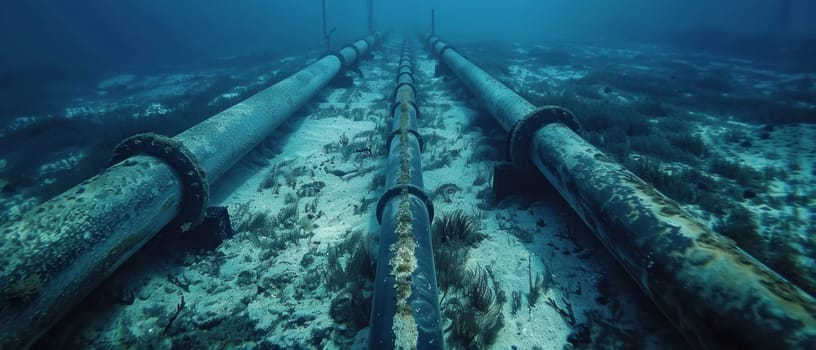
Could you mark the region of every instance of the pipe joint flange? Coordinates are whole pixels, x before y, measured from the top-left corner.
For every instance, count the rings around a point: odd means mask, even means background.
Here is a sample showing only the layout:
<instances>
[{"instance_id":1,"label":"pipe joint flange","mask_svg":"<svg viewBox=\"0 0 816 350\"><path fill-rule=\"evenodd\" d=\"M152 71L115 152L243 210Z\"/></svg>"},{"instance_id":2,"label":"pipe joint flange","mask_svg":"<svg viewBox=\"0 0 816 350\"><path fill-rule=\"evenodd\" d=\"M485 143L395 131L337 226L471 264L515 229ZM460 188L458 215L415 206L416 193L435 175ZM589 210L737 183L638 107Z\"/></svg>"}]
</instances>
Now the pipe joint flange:
<instances>
[{"instance_id":1,"label":"pipe joint flange","mask_svg":"<svg viewBox=\"0 0 816 350\"><path fill-rule=\"evenodd\" d=\"M435 54L437 58L441 60L443 57L443 51L449 48L449 46L443 42L439 41L433 45L431 49L434 54ZM441 42L441 46L437 51L437 45L440 44Z\"/></svg>"},{"instance_id":2,"label":"pipe joint flange","mask_svg":"<svg viewBox=\"0 0 816 350\"><path fill-rule=\"evenodd\" d=\"M347 67L347 63L345 57L339 52L341 51L330 51L327 55L337 57L340 62L341 66L340 71L341 72L345 71ZM355 50L356 52L356 47Z\"/></svg>"},{"instance_id":3,"label":"pipe joint flange","mask_svg":"<svg viewBox=\"0 0 816 350\"><path fill-rule=\"evenodd\" d=\"M438 56L441 60L444 56L444 54L446 50L453 50L455 49L451 46L443 43L444 46L439 50Z\"/></svg>"},{"instance_id":4,"label":"pipe joint flange","mask_svg":"<svg viewBox=\"0 0 816 350\"><path fill-rule=\"evenodd\" d=\"M537 130L544 126L553 123L562 123L569 127L576 132L580 131L580 126L572 113L567 109L557 106L548 105L537 108L513 125L508 134L507 145L507 156L516 169L525 174L530 173L535 169L531 159L530 150L531 139Z\"/></svg>"},{"instance_id":5,"label":"pipe joint flange","mask_svg":"<svg viewBox=\"0 0 816 350\"><path fill-rule=\"evenodd\" d=\"M184 233L202 222L205 216L209 198L209 186L204 169L195 156L182 142L166 136L154 133L143 133L134 135L124 140L117 145L111 160L111 165L118 163L136 155L143 154L155 157L166 163L179 175L183 189L182 194L182 207L178 214L168 226L181 229Z\"/></svg>"},{"instance_id":6,"label":"pipe joint flange","mask_svg":"<svg viewBox=\"0 0 816 350\"><path fill-rule=\"evenodd\" d=\"M351 47L355 52L356 62L359 62L362 58L360 50L356 45L352 44L347 46ZM354 64L353 62L352 64Z\"/></svg>"},{"instance_id":7,"label":"pipe joint flange","mask_svg":"<svg viewBox=\"0 0 816 350\"><path fill-rule=\"evenodd\" d=\"M406 191L407 193L416 197L423 202L428 212L429 222L433 222L434 214L434 209L432 201L425 191L416 185L410 184L408 185L400 185L393 187L385 192L378 201L376 212L378 223L382 224L382 217L385 207L392 199Z\"/></svg>"},{"instance_id":8,"label":"pipe joint flange","mask_svg":"<svg viewBox=\"0 0 816 350\"><path fill-rule=\"evenodd\" d=\"M399 81L402 75L406 75L406 74L410 77L412 82L414 81L414 77L412 72L405 72L403 71L398 73L397 78L396 80Z\"/></svg>"},{"instance_id":9,"label":"pipe joint flange","mask_svg":"<svg viewBox=\"0 0 816 350\"><path fill-rule=\"evenodd\" d=\"M404 103L408 103L414 110L416 114L416 119L420 121L420 111L417 104L416 105L415 101L410 100L408 101L399 101L395 103L392 107L391 112L391 116L393 116L400 104Z\"/></svg>"},{"instance_id":10,"label":"pipe joint flange","mask_svg":"<svg viewBox=\"0 0 816 350\"><path fill-rule=\"evenodd\" d=\"M414 136L417 140L420 148L420 152L424 152L425 147L424 140L421 135L417 130L413 129L409 129L405 131ZM387 153L390 149L394 139L401 134L401 130L393 130L388 136L386 140L385 148Z\"/></svg>"},{"instance_id":11,"label":"pipe joint flange","mask_svg":"<svg viewBox=\"0 0 816 350\"><path fill-rule=\"evenodd\" d=\"M399 96L397 95L399 91L402 86L407 86L411 88L413 95L415 99L417 95L417 91L413 84L404 82L399 84L395 87L394 91L394 95L395 99ZM392 114L393 116L393 112L394 108L392 108ZM416 108L416 106L414 103L414 107ZM401 100L399 101L403 101L405 100Z\"/></svg>"}]
</instances>

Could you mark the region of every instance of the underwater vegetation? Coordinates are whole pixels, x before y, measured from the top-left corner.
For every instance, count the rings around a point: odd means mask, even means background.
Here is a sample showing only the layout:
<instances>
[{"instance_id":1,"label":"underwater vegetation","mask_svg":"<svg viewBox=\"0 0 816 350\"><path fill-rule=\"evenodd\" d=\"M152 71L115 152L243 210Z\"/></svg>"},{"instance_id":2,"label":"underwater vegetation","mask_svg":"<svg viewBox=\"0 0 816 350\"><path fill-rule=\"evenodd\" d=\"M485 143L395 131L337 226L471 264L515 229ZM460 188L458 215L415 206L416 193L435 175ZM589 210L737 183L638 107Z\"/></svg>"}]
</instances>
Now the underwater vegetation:
<instances>
[{"instance_id":1,"label":"underwater vegetation","mask_svg":"<svg viewBox=\"0 0 816 350\"><path fill-rule=\"evenodd\" d=\"M332 300L329 314L334 321L348 326L351 333L355 333L359 330L368 326L370 317L373 288L373 281L376 273L375 260L372 253L374 247L370 239L359 232L354 232L348 240L339 246L330 248L327 257L328 268L326 282L328 289L339 292ZM342 264L339 259L342 254L349 254L346 263Z\"/></svg>"},{"instance_id":2,"label":"underwater vegetation","mask_svg":"<svg viewBox=\"0 0 816 350\"><path fill-rule=\"evenodd\" d=\"M504 326L502 307L506 300L505 292L500 288L489 267L468 269L466 261L470 250L485 238L484 234L478 231L470 216L458 210L453 212L444 214L434 220L431 231L438 287L442 294L440 301L443 315L447 320L444 329L448 343L455 348L484 348L494 343L499 332Z\"/></svg>"},{"instance_id":3,"label":"underwater vegetation","mask_svg":"<svg viewBox=\"0 0 816 350\"><path fill-rule=\"evenodd\" d=\"M778 65L781 69L793 71L816 71L816 66L812 60L802 59L816 55L816 39L810 38L783 38L773 35L741 35L727 32L720 28L708 27L700 27L678 32L660 37L661 43L682 49L690 55L694 55L700 52L704 52L750 59L761 63L765 62ZM778 3L790 6L790 1L781 1Z\"/></svg>"},{"instance_id":4,"label":"underwater vegetation","mask_svg":"<svg viewBox=\"0 0 816 350\"><path fill-rule=\"evenodd\" d=\"M812 206L800 200L802 192L814 193L812 188L803 191L801 182L808 182L801 159L813 159L813 152L807 149L800 133L807 124L816 123L816 85L811 64L775 60L744 62L729 57L666 51L599 50L593 55L567 55L573 45L565 43L533 49L501 44L464 49L475 62L536 105L559 105L571 110L580 121L580 135L666 195L674 199L717 231L735 241L742 248L808 292L816 293L816 283L809 258L816 250L808 217L813 218Z\"/></svg>"},{"instance_id":5,"label":"underwater vegetation","mask_svg":"<svg viewBox=\"0 0 816 350\"><path fill-rule=\"evenodd\" d=\"M582 133L587 140L617 159L623 165L666 195L684 204L697 206L704 211L698 213L704 218L721 217L712 228L735 240L739 246L807 290L816 291L816 283L804 264L791 264L791 258L780 259L781 255L775 254L773 249L783 245L790 245L785 251L802 257L813 250L812 243L797 243L797 234L775 226L759 227L754 213L745 206L779 207L780 195L772 195L770 188L777 181L786 181L787 175L779 167L770 165L758 168L710 150L716 148L708 143L726 144L743 149L753 147L751 140L762 139L762 135L736 135L733 131L723 134L721 139L704 139L702 132L693 126L704 121L687 113L684 121L674 112L662 117L652 117L643 114L631 105L617 102L592 100L580 97L567 90L561 94L543 97L545 103L561 104L573 110L581 123ZM794 222L802 222L802 218L794 218ZM796 201L789 204L800 206Z\"/></svg>"},{"instance_id":6,"label":"underwater vegetation","mask_svg":"<svg viewBox=\"0 0 816 350\"><path fill-rule=\"evenodd\" d=\"M388 103L377 74L391 84L393 72L366 68L364 82L356 77L314 101L297 120L251 152L227 178L221 198L229 209L237 235L213 250L149 255L150 267L122 270L93 297L100 305L94 320L68 330L76 347L111 347L200 348L218 346L263 349L288 348L356 348L369 326L377 246L372 208L386 181L382 169ZM778 137L783 123L808 120L811 106L790 101L813 101L814 83L806 78L791 80L765 95L746 88L746 73L709 65L702 59L645 52L609 51L609 56L558 46L524 47L523 59L509 60L487 43L472 55L494 74L536 104L564 104L580 118L582 136L746 250L809 291L816 291L807 257L816 253L816 239L796 235L808 224L811 189L793 181L795 172L811 171L805 162L759 163L743 155ZM613 260L594 266L604 247L581 242L583 224L556 206L555 215L568 215L563 227L518 198L496 205L491 188L493 166L504 159L505 136L499 127L454 78L433 70L432 59L418 55L424 71L416 72L420 81L435 78L446 91L419 88L423 100L421 131L427 150L422 154L429 194L438 210L431 229L444 332L448 347L466 349L516 346L529 329L537 332L525 346L558 338L565 349L646 348L662 327L638 323L630 298L646 299L617 285L632 282L609 273ZM89 172L75 176L80 181L105 165L108 147L141 128L177 131L252 92L252 88L227 100L219 100L229 86L243 83L232 76L215 87L161 100L170 112L154 118L115 118L115 113L104 114L105 121L85 118L68 127L58 118L38 120L10 131L8 141L22 143L29 136L44 156L9 160L15 168L0 166L0 189L12 193L34 194L46 199L73 181L71 176L49 172L56 182L44 181L43 160L64 157L46 150L79 150L77 159L69 169ZM105 134L93 147L81 143L82 135ZM52 127L75 128L71 135L46 136ZM133 91L124 83L110 94L125 98ZM125 106L119 111L126 116L144 112L143 108ZM756 127L743 127L743 122L764 119L769 121ZM525 67L542 68L535 74L526 74ZM553 332L538 332L543 324Z\"/></svg>"},{"instance_id":7,"label":"underwater vegetation","mask_svg":"<svg viewBox=\"0 0 816 350\"><path fill-rule=\"evenodd\" d=\"M444 307L443 315L450 320L450 324L445 328L448 342L452 344L454 348L468 349L473 348L485 348L495 342L499 331L505 326L502 308L504 302L497 293L501 292L496 285L492 286L488 270L471 270L465 278L469 281L463 288L460 297L450 299Z\"/></svg>"},{"instance_id":8,"label":"underwater vegetation","mask_svg":"<svg viewBox=\"0 0 816 350\"><path fill-rule=\"evenodd\" d=\"M484 239L485 235L477 230L476 226L468 214L461 210L456 211L443 215L438 220L434 220L432 228L434 244L440 246L444 245L451 246L474 246Z\"/></svg>"}]
</instances>

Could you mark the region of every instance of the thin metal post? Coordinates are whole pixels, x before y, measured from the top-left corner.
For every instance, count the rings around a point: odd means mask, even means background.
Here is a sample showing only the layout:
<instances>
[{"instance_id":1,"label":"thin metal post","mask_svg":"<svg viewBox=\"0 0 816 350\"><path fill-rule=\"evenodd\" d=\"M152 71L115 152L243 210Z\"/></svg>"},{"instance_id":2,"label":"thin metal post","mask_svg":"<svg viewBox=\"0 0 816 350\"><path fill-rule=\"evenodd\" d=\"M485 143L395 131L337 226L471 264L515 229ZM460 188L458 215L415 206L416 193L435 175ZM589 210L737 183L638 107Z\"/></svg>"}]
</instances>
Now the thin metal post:
<instances>
[{"instance_id":1,"label":"thin metal post","mask_svg":"<svg viewBox=\"0 0 816 350\"><path fill-rule=\"evenodd\" d=\"M435 9L432 8L431 11L431 35L435 35Z\"/></svg>"},{"instance_id":2,"label":"thin metal post","mask_svg":"<svg viewBox=\"0 0 816 350\"><path fill-rule=\"evenodd\" d=\"M333 32L335 28L334 28L329 32L327 32L326 8L326 0L322 0L322 14L323 34L324 38L326 41L326 52L331 51L331 40L330 36L332 32Z\"/></svg>"}]
</instances>

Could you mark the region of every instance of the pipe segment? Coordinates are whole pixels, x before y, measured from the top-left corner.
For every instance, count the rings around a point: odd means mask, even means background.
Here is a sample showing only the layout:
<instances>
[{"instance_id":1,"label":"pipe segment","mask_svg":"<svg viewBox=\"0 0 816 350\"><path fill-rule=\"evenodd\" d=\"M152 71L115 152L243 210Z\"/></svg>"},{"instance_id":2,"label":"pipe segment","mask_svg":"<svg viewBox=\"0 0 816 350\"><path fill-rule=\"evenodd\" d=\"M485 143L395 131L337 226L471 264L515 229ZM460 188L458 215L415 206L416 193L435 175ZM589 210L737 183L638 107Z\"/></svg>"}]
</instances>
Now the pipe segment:
<instances>
[{"instance_id":1,"label":"pipe segment","mask_svg":"<svg viewBox=\"0 0 816 350\"><path fill-rule=\"evenodd\" d=\"M405 82L401 83L398 83L396 90L397 96L404 101L400 103L410 103L407 101L415 101L416 93L413 83Z\"/></svg>"},{"instance_id":2,"label":"pipe segment","mask_svg":"<svg viewBox=\"0 0 816 350\"><path fill-rule=\"evenodd\" d=\"M412 74L407 72L402 72L404 73L399 73L397 80L397 84L400 84L405 83L413 85L413 78Z\"/></svg>"},{"instance_id":3,"label":"pipe segment","mask_svg":"<svg viewBox=\"0 0 816 350\"><path fill-rule=\"evenodd\" d=\"M399 83L395 89L392 113L392 131L387 140L388 156L386 175L386 192L381 196L377 206L377 217L381 225L378 260L373 297L369 339L369 349L440 349L444 348L430 229L433 216L433 205L424 190L420 155L422 140L417 130L418 111L416 106L413 81Z\"/></svg>"},{"instance_id":4,"label":"pipe segment","mask_svg":"<svg viewBox=\"0 0 816 350\"><path fill-rule=\"evenodd\" d=\"M32 343L177 215L183 207L183 177L166 162L154 156L137 155L118 162L94 177L29 211L18 221L3 225L0 241L0 349L18 349L30 347ZM207 185L213 184L232 166L292 114L300 108L346 66L356 63L358 52L366 52L376 41L376 37L370 36L335 53L328 55L272 86L177 135L173 139L181 144L206 174Z\"/></svg>"},{"instance_id":5,"label":"pipe segment","mask_svg":"<svg viewBox=\"0 0 816 350\"><path fill-rule=\"evenodd\" d=\"M510 161L522 168L530 165L542 173L646 294L692 345L698 348L763 348L816 349L816 299L779 275L737 247L733 241L718 234L686 212L677 203L662 194L576 134L570 113L560 107L548 106L537 108L469 61L436 37L430 37L427 41L432 50L482 103L504 129L510 132Z\"/></svg>"},{"instance_id":6,"label":"pipe segment","mask_svg":"<svg viewBox=\"0 0 816 350\"><path fill-rule=\"evenodd\" d=\"M201 162L207 173L211 184L265 138L285 120L302 106L333 78L345 68L357 64L357 52L366 52L369 46L366 40L360 40L334 53L328 55L286 79L185 131L175 137L184 143ZM343 56L342 63L338 56ZM351 46L357 47L356 51Z\"/></svg>"},{"instance_id":7,"label":"pipe segment","mask_svg":"<svg viewBox=\"0 0 816 350\"><path fill-rule=\"evenodd\" d=\"M412 67L411 69L410 64L402 66L398 69L398 74L409 73L413 72L412 71Z\"/></svg>"}]
</instances>

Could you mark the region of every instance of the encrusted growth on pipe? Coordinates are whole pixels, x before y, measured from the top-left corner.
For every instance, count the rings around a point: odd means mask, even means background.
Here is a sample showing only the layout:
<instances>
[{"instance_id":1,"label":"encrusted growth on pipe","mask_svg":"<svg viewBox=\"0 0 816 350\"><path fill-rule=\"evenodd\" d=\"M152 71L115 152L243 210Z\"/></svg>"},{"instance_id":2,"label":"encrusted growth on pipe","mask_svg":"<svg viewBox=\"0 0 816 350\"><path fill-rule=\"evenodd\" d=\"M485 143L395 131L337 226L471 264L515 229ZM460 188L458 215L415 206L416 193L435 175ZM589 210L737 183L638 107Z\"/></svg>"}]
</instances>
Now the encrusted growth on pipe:
<instances>
[{"instance_id":1,"label":"encrusted growth on pipe","mask_svg":"<svg viewBox=\"0 0 816 350\"><path fill-rule=\"evenodd\" d=\"M399 121L400 125L400 147L399 151L400 161L400 169L397 181L397 186L406 186L411 184L411 155L409 151L409 142L408 138L409 122L408 110L409 110L408 104L402 103L400 107Z\"/></svg>"},{"instance_id":2,"label":"encrusted growth on pipe","mask_svg":"<svg viewBox=\"0 0 816 350\"><path fill-rule=\"evenodd\" d=\"M692 219L676 202L668 198L562 125L554 124L540 129L533 140L534 162L544 175L561 193L626 270L641 286L644 291L694 345L720 347L742 342L733 337L739 326L752 328L751 334L745 336L753 345L768 348L781 344L789 348L810 348L816 341L816 301L806 293L784 280L736 246L733 242ZM779 339L779 332L785 332L785 339ZM706 318L692 317L696 314L705 314ZM557 143L545 141L552 139L561 140Z\"/></svg>"},{"instance_id":3,"label":"encrusted growth on pipe","mask_svg":"<svg viewBox=\"0 0 816 350\"><path fill-rule=\"evenodd\" d=\"M369 342L369 349L430 349L444 347L430 234L430 223L433 217L433 206L424 190L419 156L423 142L416 128L417 109L407 46L403 51L400 70L408 74L398 74L394 95L394 104L391 110L391 131L387 140L388 158L386 174L387 189L380 198L377 205L377 217L382 226L380 241L379 261L388 262L378 265L373 298Z\"/></svg>"},{"instance_id":4,"label":"encrusted growth on pipe","mask_svg":"<svg viewBox=\"0 0 816 350\"><path fill-rule=\"evenodd\" d=\"M395 278L396 302L396 311L392 328L395 336L395 344L397 349L416 349L418 336L417 324L409 300L411 293L411 277L417 266L417 260L415 254L415 243L412 229L413 215L411 210L410 195L404 189L399 198L400 203L397 215L397 226L396 233L399 239L391 246L392 258L389 263L392 268L392 274Z\"/></svg>"},{"instance_id":5,"label":"encrusted growth on pipe","mask_svg":"<svg viewBox=\"0 0 816 350\"><path fill-rule=\"evenodd\" d=\"M206 203L206 186L213 183L292 114L301 107L345 67L340 64L357 62L375 40L374 35L341 50L335 56L325 56L291 76L181 133L172 138L173 159L162 161L152 156L134 156L114 165L92 178L29 211L17 222L3 223L0 240L0 349L22 349L30 345L178 214L185 196L197 196L200 203ZM153 148L164 154L167 143ZM173 166L174 159L181 160L184 166Z\"/></svg>"},{"instance_id":6,"label":"encrusted growth on pipe","mask_svg":"<svg viewBox=\"0 0 816 350\"><path fill-rule=\"evenodd\" d=\"M153 133L144 133L131 136L120 143L116 148L111 161L111 166L139 154L145 154L158 158L170 166L182 180L183 191L182 208L180 212L169 225L173 228L179 228L182 232L186 232L200 224L204 219L209 200L209 184L206 178L206 172L196 157L182 142L166 136Z\"/></svg>"},{"instance_id":7,"label":"encrusted growth on pipe","mask_svg":"<svg viewBox=\"0 0 816 350\"><path fill-rule=\"evenodd\" d=\"M507 140L507 152L508 158L516 169L524 173L530 173L535 171L535 167L531 160L530 149L531 141L535 132L544 126L553 123L561 123L568 126L578 133L580 126L572 113L564 108L557 106L544 106L534 110L520 119L510 128Z\"/></svg>"},{"instance_id":8,"label":"encrusted growth on pipe","mask_svg":"<svg viewBox=\"0 0 816 350\"><path fill-rule=\"evenodd\" d=\"M400 204L397 214L397 227L396 231L397 241L391 246L392 256L390 263L392 274L395 278L396 300L396 312L392 328L395 336L395 344L397 349L415 349L417 345L418 332L412 309L408 299L411 294L411 277L417 266L417 262L415 254L415 243L412 230L413 218L411 206L411 199L408 191L405 187L399 197ZM400 142L399 148L400 166L397 181L397 186L407 186L411 184L411 155L409 149L408 131L409 125L408 104L401 103L399 118Z\"/></svg>"},{"instance_id":9,"label":"encrusted growth on pipe","mask_svg":"<svg viewBox=\"0 0 816 350\"><path fill-rule=\"evenodd\" d=\"M735 246L733 242L700 223L672 201L583 139L566 125L570 125L568 112L550 107L536 108L516 93L460 55L436 37L428 37L428 43L443 62L453 71L511 136L509 147L513 164L528 169L530 161L522 158L531 157L532 163L547 179L650 298L695 348L816 348L816 299L780 276Z\"/></svg>"}]
</instances>

